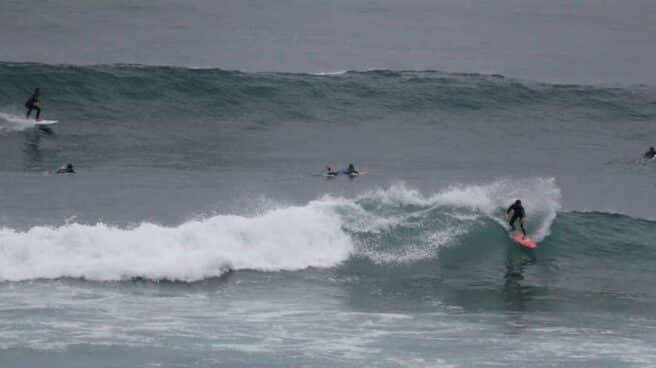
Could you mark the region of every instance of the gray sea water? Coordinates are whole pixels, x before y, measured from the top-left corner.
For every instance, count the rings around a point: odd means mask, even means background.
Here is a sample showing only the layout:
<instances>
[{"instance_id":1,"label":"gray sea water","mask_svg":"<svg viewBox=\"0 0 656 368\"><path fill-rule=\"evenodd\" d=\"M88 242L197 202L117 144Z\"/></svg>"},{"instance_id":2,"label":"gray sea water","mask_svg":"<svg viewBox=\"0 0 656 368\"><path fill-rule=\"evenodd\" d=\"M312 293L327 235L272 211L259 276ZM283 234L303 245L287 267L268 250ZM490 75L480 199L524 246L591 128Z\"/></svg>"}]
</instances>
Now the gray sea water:
<instances>
[{"instance_id":1,"label":"gray sea water","mask_svg":"<svg viewBox=\"0 0 656 368\"><path fill-rule=\"evenodd\" d=\"M439 2L337 1L295 2L121 1L8 1L0 4L0 343L0 367L354 367L651 367L656 365L655 217L656 161L642 159L642 153L656 141L656 91L652 70L656 57L651 45L656 7L650 2ZM509 238L502 221L504 209L518 197L526 204L528 233L540 244L535 251L518 247ZM60 121L46 129L24 119L23 103L37 85L43 90L43 118ZM321 176L325 164L341 169L350 163L369 174L354 178ZM78 173L60 176L53 171L70 161Z\"/></svg>"}]
</instances>

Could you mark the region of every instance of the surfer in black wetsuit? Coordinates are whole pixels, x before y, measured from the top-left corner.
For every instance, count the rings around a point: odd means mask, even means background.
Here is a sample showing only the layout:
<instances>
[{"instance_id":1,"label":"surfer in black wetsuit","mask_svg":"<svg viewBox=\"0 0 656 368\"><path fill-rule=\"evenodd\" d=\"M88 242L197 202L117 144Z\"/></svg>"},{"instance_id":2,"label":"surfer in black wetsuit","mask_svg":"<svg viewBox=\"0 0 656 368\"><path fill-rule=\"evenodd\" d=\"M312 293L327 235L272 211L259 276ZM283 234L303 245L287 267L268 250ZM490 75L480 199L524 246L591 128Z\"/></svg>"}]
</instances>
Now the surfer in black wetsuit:
<instances>
[{"instance_id":1,"label":"surfer in black wetsuit","mask_svg":"<svg viewBox=\"0 0 656 368\"><path fill-rule=\"evenodd\" d=\"M646 159L654 159L652 158L656 157L656 150L653 146L651 147L650 147L648 151L644 153L643 157Z\"/></svg>"},{"instance_id":2,"label":"surfer in black wetsuit","mask_svg":"<svg viewBox=\"0 0 656 368\"><path fill-rule=\"evenodd\" d=\"M522 231L525 237L527 235L524 227L524 223L525 211L520 200L516 200L514 204L509 207L506 212L506 220L508 220L509 215L512 210L513 214L508 222L510 226L512 231L516 230L514 223L518 218L520 225Z\"/></svg>"},{"instance_id":3,"label":"surfer in black wetsuit","mask_svg":"<svg viewBox=\"0 0 656 368\"><path fill-rule=\"evenodd\" d=\"M344 171L345 174L351 176L355 176L359 174L359 173L355 168L353 163L350 163L347 169L345 170Z\"/></svg>"},{"instance_id":4,"label":"surfer in black wetsuit","mask_svg":"<svg viewBox=\"0 0 656 368\"><path fill-rule=\"evenodd\" d=\"M40 89L36 87L34 94L27 100L25 104L25 108L27 109L26 118L29 118L32 111L32 110L36 110L36 120L38 121L40 118L40 114L41 110L40 105Z\"/></svg>"},{"instance_id":5,"label":"surfer in black wetsuit","mask_svg":"<svg viewBox=\"0 0 656 368\"><path fill-rule=\"evenodd\" d=\"M326 168L326 175L329 176L334 177L332 176L336 176L340 173L338 171L334 171L331 167L332 166L327 165Z\"/></svg>"}]
</instances>

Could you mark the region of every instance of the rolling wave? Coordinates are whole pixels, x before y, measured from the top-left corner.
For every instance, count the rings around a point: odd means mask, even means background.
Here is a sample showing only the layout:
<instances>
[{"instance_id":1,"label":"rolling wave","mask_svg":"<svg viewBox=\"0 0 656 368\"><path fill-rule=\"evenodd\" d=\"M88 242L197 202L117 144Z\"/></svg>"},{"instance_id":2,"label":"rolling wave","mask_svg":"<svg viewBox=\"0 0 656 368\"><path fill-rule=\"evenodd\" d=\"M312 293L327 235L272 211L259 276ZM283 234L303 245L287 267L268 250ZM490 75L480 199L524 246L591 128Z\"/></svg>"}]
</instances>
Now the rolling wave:
<instances>
[{"instance_id":1,"label":"rolling wave","mask_svg":"<svg viewBox=\"0 0 656 368\"><path fill-rule=\"evenodd\" d=\"M194 281L219 276L228 271L246 269L265 271L296 270L311 267L331 267L347 258L353 247L352 242L341 229L339 218L325 209L325 202L311 202L307 206L275 209L251 218L224 215L189 221L176 227L169 228L150 223L143 223L132 228L119 228L100 224L90 225L72 224L59 227L34 227L24 233L5 228L0 230L0 279L7 281L69 277L93 280L124 280L138 277L156 280Z\"/></svg>"},{"instance_id":2,"label":"rolling wave","mask_svg":"<svg viewBox=\"0 0 656 368\"><path fill-rule=\"evenodd\" d=\"M194 281L220 276L229 270L253 270L264 271L297 270L313 267L335 267L352 257L364 257L380 264L413 262L438 257L441 247L458 246L463 238L491 229L503 234L503 228L499 224L505 206L518 196L531 197L526 206L531 219L528 224L540 240L547 235L559 206L559 191L552 179L535 178L522 183L496 182L491 184L453 187L429 196L400 184L367 192L355 198L325 196L304 205L269 209L256 216L220 215L188 221L176 227L165 227L150 223L143 223L130 228L121 228L100 224L90 225L70 224L59 227L35 227L23 232L8 228L0 229L0 280L7 281L69 277L97 280L123 280L135 278L162 280Z\"/></svg>"},{"instance_id":3,"label":"rolling wave","mask_svg":"<svg viewBox=\"0 0 656 368\"><path fill-rule=\"evenodd\" d=\"M220 276L231 270L253 270L265 272L314 268L355 267L352 272L359 272L368 267L381 268L430 263L430 273L445 269L464 269L468 277L477 277L476 268L483 268L479 277L493 277L502 249L518 248L508 239L502 219L504 208L516 198L523 198L528 215L527 229L540 243L537 253L552 259L546 265L564 264L571 274L580 268L580 280L586 280L592 270L612 264L646 267L656 255L649 243L656 234L656 225L653 221L606 213L560 212L560 192L552 178L534 178L519 182L500 180L488 184L453 186L427 196L403 184L371 190L353 198L325 196L301 206L288 206L264 210L256 216L219 215L193 219L172 228L149 223L123 228L103 224L87 225L74 223L58 227L35 227L23 232L8 228L0 229L0 281L14 281L70 277L91 280L127 280L138 278L191 282ZM421 267L411 266L408 272L420 272Z\"/></svg>"}]
</instances>

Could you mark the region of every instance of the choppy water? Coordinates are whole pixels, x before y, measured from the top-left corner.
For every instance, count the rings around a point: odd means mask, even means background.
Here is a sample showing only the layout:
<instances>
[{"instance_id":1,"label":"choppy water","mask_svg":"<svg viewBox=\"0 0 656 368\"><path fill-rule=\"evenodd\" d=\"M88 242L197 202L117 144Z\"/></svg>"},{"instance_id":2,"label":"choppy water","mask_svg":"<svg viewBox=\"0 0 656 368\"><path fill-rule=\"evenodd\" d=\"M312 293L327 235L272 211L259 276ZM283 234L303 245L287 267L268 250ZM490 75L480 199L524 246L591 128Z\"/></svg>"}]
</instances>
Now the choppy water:
<instances>
[{"instance_id":1,"label":"choppy water","mask_svg":"<svg viewBox=\"0 0 656 368\"><path fill-rule=\"evenodd\" d=\"M656 163L639 159L656 138L656 88L640 84L549 84L494 75L382 70L326 74L260 73L135 65L79 66L0 62L0 367L292 366L461 367L478 366L649 367L656 364L656 321L654 200ZM501 221L503 210L517 197L526 204L528 232L541 244L535 251L519 248L510 241ZM35 85L43 89L43 118L61 121L49 129L37 129L24 119L23 103ZM318 174L328 162L340 168L352 162L370 175L328 180ZM69 161L77 167L76 175L55 175L52 171Z\"/></svg>"}]
</instances>

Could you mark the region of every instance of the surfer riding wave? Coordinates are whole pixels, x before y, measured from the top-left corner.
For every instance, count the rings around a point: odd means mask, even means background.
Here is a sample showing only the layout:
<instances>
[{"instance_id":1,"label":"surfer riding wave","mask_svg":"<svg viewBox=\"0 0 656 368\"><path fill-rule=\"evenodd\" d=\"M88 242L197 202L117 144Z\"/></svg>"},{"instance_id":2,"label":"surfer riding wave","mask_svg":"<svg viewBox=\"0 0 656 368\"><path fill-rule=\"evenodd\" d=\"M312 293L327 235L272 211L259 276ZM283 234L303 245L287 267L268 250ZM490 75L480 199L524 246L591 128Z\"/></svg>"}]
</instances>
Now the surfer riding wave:
<instances>
[{"instance_id":1,"label":"surfer riding wave","mask_svg":"<svg viewBox=\"0 0 656 368\"><path fill-rule=\"evenodd\" d=\"M521 200L517 199L507 210L505 216L510 226L512 231L516 230L514 225L515 221L519 220L520 227L525 238L527 235L524 225L525 211L522 205ZM512 217L508 220L511 211L513 212Z\"/></svg>"},{"instance_id":2,"label":"surfer riding wave","mask_svg":"<svg viewBox=\"0 0 656 368\"><path fill-rule=\"evenodd\" d=\"M27 110L26 114L26 118L29 119L32 110L36 110L36 121L40 120L40 114L41 110L40 105L40 89L36 88L33 94L25 103L25 107Z\"/></svg>"}]
</instances>

